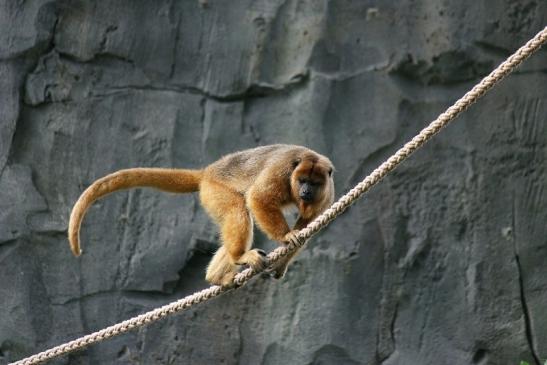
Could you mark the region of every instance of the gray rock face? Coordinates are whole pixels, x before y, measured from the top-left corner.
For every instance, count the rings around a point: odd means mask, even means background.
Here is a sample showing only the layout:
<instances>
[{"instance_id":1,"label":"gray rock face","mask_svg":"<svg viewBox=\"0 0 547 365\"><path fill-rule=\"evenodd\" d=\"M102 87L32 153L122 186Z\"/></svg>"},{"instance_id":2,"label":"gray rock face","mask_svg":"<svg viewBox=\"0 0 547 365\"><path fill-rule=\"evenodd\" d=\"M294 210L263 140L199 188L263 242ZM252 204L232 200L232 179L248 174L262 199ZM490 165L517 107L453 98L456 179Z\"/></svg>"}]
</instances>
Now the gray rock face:
<instances>
[{"instance_id":1,"label":"gray rock face","mask_svg":"<svg viewBox=\"0 0 547 365\"><path fill-rule=\"evenodd\" d=\"M83 257L72 258L66 238L68 214L79 194L94 180L116 169L138 166L201 167L232 151L275 142L304 144L330 157L337 167L335 179L338 195L348 190L519 46L547 24L547 3L529 0L492 2L259 0L223 1L5 1L0 4L0 309L0 364L5 364L175 300L206 286L203 272L219 237L216 229L200 207L196 195L176 195L141 189L114 194L92 206L82 226ZM542 50L476 105L459 118L314 239L293 264L282 282L259 277L243 288L191 310L51 362L61 364L517 364L521 359L536 365L547 358L547 164L547 50ZM256 245L269 250L277 246L257 232Z\"/></svg>"}]
</instances>

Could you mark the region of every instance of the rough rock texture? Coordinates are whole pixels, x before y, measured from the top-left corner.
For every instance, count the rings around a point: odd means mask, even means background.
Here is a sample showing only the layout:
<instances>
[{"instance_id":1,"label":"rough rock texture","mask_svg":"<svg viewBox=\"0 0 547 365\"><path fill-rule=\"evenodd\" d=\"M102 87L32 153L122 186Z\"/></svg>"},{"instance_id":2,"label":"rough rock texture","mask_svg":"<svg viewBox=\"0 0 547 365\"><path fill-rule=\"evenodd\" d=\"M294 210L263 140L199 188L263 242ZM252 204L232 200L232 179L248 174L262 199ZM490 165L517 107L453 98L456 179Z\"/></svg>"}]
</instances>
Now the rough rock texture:
<instances>
[{"instance_id":1,"label":"rough rock texture","mask_svg":"<svg viewBox=\"0 0 547 365\"><path fill-rule=\"evenodd\" d=\"M203 270L217 241L217 232L193 195L180 196L141 189L114 194L94 205L83 224L83 257L72 258L65 236L70 208L85 187L112 170L135 166L202 166L233 150L277 142L305 144L331 157L337 167L336 184L339 195L350 188L510 53L547 24L547 2L536 0L470 1L329 1L315 0L159 1L129 0L93 1L4 0L0 2L0 361L5 364L166 303L205 286ZM298 258L283 281L259 278L240 290L179 315L51 362L60 364L517 364L521 359L537 365L547 357L547 97L547 50L543 50L405 163L314 240ZM276 245L257 234L257 245L271 250Z\"/></svg>"}]
</instances>

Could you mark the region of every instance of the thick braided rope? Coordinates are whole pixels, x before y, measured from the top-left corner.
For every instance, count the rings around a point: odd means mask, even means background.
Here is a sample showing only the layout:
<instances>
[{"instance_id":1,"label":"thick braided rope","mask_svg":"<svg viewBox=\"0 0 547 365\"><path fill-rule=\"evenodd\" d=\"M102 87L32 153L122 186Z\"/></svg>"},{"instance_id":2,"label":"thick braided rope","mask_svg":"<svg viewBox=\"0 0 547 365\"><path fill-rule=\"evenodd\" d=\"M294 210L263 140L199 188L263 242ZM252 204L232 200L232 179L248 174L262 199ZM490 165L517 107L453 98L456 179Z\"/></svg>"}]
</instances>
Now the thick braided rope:
<instances>
[{"instance_id":1,"label":"thick braided rope","mask_svg":"<svg viewBox=\"0 0 547 365\"><path fill-rule=\"evenodd\" d=\"M451 121L475 102L497 83L516 68L519 64L536 51L547 41L547 26L542 31L518 50L455 103L416 136L376 169L360 183L352 189L306 227L295 234L287 246L277 248L268 255L268 261L269 267L282 257L304 245L308 239L327 225L397 166L425 143ZM125 321L21 360L11 365L27 365L36 364L76 350L145 325L208 300L228 291L235 289L244 284L260 272L250 269L246 269L235 277L234 282L236 286L232 288L223 288L219 286L213 286L179 300Z\"/></svg>"}]
</instances>

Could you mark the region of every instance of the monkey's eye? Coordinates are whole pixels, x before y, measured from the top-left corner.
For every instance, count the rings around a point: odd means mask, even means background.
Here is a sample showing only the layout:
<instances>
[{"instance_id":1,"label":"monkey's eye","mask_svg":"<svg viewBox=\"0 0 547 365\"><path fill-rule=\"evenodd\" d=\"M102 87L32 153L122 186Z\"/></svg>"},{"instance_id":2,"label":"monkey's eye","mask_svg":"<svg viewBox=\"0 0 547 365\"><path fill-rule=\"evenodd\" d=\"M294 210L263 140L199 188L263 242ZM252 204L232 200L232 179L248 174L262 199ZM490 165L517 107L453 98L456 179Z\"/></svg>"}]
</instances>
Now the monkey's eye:
<instances>
[{"instance_id":1,"label":"monkey's eye","mask_svg":"<svg viewBox=\"0 0 547 365\"><path fill-rule=\"evenodd\" d=\"M307 180L303 178L299 178L298 180L299 184L304 184L308 181Z\"/></svg>"},{"instance_id":2,"label":"monkey's eye","mask_svg":"<svg viewBox=\"0 0 547 365\"><path fill-rule=\"evenodd\" d=\"M297 167L297 166L301 161L302 160L298 158L298 159L293 160L292 165L293 169Z\"/></svg>"},{"instance_id":3,"label":"monkey's eye","mask_svg":"<svg viewBox=\"0 0 547 365\"><path fill-rule=\"evenodd\" d=\"M331 167L328 172L329 177L332 176L333 169Z\"/></svg>"}]
</instances>

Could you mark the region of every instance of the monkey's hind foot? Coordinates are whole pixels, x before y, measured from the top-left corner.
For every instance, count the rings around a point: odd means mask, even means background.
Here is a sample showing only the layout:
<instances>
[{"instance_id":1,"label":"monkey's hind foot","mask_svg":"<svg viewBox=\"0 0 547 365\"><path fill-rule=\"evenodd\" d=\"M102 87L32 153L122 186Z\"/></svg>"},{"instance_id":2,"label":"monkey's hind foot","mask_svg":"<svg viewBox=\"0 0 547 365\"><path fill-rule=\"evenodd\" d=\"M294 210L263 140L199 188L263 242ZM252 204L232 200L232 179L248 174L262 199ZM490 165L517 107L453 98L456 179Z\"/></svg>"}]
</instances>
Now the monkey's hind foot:
<instances>
[{"instance_id":1,"label":"monkey's hind foot","mask_svg":"<svg viewBox=\"0 0 547 365\"><path fill-rule=\"evenodd\" d=\"M253 269L253 270L260 271L264 270L266 267L266 254L264 250L258 249L254 249L248 251L244 253L236 263L238 265L246 265Z\"/></svg>"},{"instance_id":2,"label":"monkey's hind foot","mask_svg":"<svg viewBox=\"0 0 547 365\"><path fill-rule=\"evenodd\" d=\"M210 284L214 285L218 285L224 287L234 287L235 285L233 281L235 277L238 272L236 271L226 271L228 272L224 272L221 276L211 277L207 277L206 279Z\"/></svg>"},{"instance_id":3,"label":"monkey's hind foot","mask_svg":"<svg viewBox=\"0 0 547 365\"><path fill-rule=\"evenodd\" d=\"M209 264L207 268L206 275L206 280L210 283L214 285L227 286L231 287L233 284L233 279L238 271L237 266L230 262L225 247L220 247L215 254L213 258Z\"/></svg>"},{"instance_id":4,"label":"monkey's hind foot","mask_svg":"<svg viewBox=\"0 0 547 365\"><path fill-rule=\"evenodd\" d=\"M232 271L225 274L221 279L219 283L216 284L219 285L223 287L231 287L235 286L234 279L237 273Z\"/></svg>"}]
</instances>

